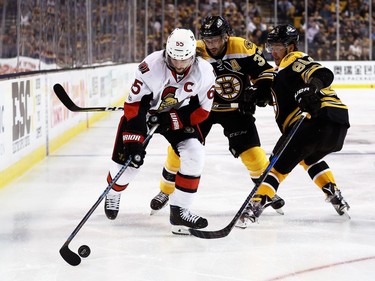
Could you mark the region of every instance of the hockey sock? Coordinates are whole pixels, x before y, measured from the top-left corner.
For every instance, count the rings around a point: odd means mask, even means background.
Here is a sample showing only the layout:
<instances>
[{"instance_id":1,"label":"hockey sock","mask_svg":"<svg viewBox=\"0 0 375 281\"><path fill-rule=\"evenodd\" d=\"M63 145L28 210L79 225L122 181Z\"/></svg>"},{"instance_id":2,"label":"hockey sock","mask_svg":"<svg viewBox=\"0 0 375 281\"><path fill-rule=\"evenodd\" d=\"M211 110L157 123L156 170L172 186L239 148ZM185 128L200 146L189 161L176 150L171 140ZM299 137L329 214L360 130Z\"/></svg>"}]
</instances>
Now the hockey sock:
<instances>
[{"instance_id":1,"label":"hockey sock","mask_svg":"<svg viewBox=\"0 0 375 281\"><path fill-rule=\"evenodd\" d=\"M129 184L121 185L120 185L116 183L114 185L113 183L112 189L118 192L120 192L126 189L128 185ZM108 173L107 180L108 183L112 182L112 177L110 173Z\"/></svg>"},{"instance_id":2,"label":"hockey sock","mask_svg":"<svg viewBox=\"0 0 375 281\"><path fill-rule=\"evenodd\" d=\"M281 182L286 178L288 174L282 174L273 168L271 170L263 182L258 189L254 197L256 200L255 196L258 195L266 195L272 198L274 197Z\"/></svg>"},{"instance_id":3,"label":"hockey sock","mask_svg":"<svg viewBox=\"0 0 375 281\"><path fill-rule=\"evenodd\" d=\"M166 161L163 168L162 177L160 181L160 189L163 193L168 194L174 193L173 192L175 188L175 182L176 174L179 169L180 165L180 160L178 156L175 152L173 148L170 146L168 148L168 153Z\"/></svg>"},{"instance_id":4,"label":"hockey sock","mask_svg":"<svg viewBox=\"0 0 375 281\"><path fill-rule=\"evenodd\" d=\"M322 189L326 184L331 183L335 184L335 180L333 174L328 165L325 161L321 161L313 164L312 165L308 165L303 161L300 163L308 173L310 177L319 188Z\"/></svg>"}]
</instances>

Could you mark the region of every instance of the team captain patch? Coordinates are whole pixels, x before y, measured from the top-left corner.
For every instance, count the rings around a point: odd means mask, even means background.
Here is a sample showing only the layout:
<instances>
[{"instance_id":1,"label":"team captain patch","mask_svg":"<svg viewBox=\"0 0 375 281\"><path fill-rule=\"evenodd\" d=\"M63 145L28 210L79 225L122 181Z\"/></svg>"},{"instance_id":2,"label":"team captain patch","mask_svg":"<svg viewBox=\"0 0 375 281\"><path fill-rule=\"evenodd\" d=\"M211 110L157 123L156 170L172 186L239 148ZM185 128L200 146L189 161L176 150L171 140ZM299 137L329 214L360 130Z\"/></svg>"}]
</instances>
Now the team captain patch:
<instances>
[{"instance_id":1,"label":"team captain patch","mask_svg":"<svg viewBox=\"0 0 375 281\"><path fill-rule=\"evenodd\" d=\"M149 71L149 68L147 63L145 62L141 62L143 63L139 64L138 68L141 73L143 74Z\"/></svg>"}]
</instances>

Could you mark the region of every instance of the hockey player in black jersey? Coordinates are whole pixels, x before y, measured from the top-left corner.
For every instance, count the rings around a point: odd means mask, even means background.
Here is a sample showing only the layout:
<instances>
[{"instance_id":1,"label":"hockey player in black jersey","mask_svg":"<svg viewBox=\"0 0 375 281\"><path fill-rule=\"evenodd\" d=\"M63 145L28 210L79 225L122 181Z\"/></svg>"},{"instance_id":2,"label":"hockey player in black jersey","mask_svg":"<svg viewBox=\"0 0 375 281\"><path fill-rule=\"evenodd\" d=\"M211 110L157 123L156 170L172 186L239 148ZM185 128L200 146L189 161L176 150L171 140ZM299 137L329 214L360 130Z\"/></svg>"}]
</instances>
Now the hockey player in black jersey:
<instances>
[{"instance_id":1,"label":"hockey player in black jersey","mask_svg":"<svg viewBox=\"0 0 375 281\"><path fill-rule=\"evenodd\" d=\"M256 181L269 162L264 151L260 146L260 142L254 118L251 112L256 106L245 102L245 95L270 88L274 76L272 67L265 59L260 49L253 43L245 39L232 36L230 25L226 19L220 16L210 16L204 19L200 29L201 40L197 41L197 49L202 53L202 57L213 65L216 76L214 103L221 104L239 103L239 108L223 109L217 109L213 108L207 120L199 125L205 139L214 124L220 124L229 143L229 149L235 158L239 157L249 172L252 179ZM150 205L153 213L165 206L169 199L169 195L175 190L175 180L179 167L179 158L173 149L169 146L167 159L164 166L160 186L161 191L152 199ZM281 208L284 204L284 200L277 196L271 189L264 206L271 206L282 214Z\"/></svg>"},{"instance_id":2,"label":"hockey player in black jersey","mask_svg":"<svg viewBox=\"0 0 375 281\"><path fill-rule=\"evenodd\" d=\"M328 154L342 149L349 125L348 108L344 105L331 87L334 77L331 71L315 61L305 53L298 51L299 33L293 25L279 25L269 32L267 39L266 50L273 55L276 66L275 70L277 74L272 85L272 93L260 92L254 93L248 102L257 104L258 98L263 106L265 99L273 100L277 125L283 134L275 146L274 151L282 144L284 139L296 120L301 116L302 112L308 112L312 118L305 119L293 138L277 161L269 174L263 182L240 219L243 224L256 221L264 209L267 197L274 193L269 194L270 190L277 191L279 185L298 164L302 165L316 185L323 191L326 197L326 201L331 203L339 215L344 215L349 208L348 204L343 198L341 192L336 185L334 177L327 163L322 160Z\"/></svg>"}]
</instances>

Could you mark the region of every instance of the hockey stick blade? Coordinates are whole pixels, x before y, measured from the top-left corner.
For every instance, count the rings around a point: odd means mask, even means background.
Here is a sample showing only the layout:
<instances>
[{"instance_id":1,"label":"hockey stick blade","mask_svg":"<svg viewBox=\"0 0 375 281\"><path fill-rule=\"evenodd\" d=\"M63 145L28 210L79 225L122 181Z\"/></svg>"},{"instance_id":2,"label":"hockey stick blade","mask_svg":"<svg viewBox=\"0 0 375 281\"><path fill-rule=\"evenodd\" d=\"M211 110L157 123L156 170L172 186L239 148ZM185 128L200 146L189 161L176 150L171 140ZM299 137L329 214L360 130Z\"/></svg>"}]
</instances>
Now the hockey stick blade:
<instances>
[{"instance_id":1,"label":"hockey stick blade","mask_svg":"<svg viewBox=\"0 0 375 281\"><path fill-rule=\"evenodd\" d=\"M76 266L80 264L81 262L81 258L75 253L69 249L68 244L69 243L65 243L61 248L59 251L61 256L67 263L73 266Z\"/></svg>"},{"instance_id":2,"label":"hockey stick blade","mask_svg":"<svg viewBox=\"0 0 375 281\"><path fill-rule=\"evenodd\" d=\"M77 254L70 250L68 246L83 226L88 220L93 213L101 202L106 196L109 192L113 186L124 172L130 164L133 159L130 155L118 172L113 178L101 195L100 195L98 199L82 219L59 250L60 254L65 261L72 266L76 266L80 264L81 258ZM143 143L144 147L146 147L151 138L157 129L160 124L155 124L150 130Z\"/></svg>"},{"instance_id":3,"label":"hockey stick blade","mask_svg":"<svg viewBox=\"0 0 375 281\"><path fill-rule=\"evenodd\" d=\"M55 84L53 87L54 91L56 95L59 99L70 111L77 112L90 112L111 111L118 111L122 110L123 112L123 107L86 107L84 108L80 107L73 102L61 84Z\"/></svg>"},{"instance_id":4,"label":"hockey stick blade","mask_svg":"<svg viewBox=\"0 0 375 281\"><path fill-rule=\"evenodd\" d=\"M222 229L214 231L202 230L194 229L190 228L189 230L190 234L196 237L206 239L214 239L223 238L227 236L231 231L240 217L255 192L255 191L248 196L243 204L232 220L227 226Z\"/></svg>"},{"instance_id":5,"label":"hockey stick blade","mask_svg":"<svg viewBox=\"0 0 375 281\"><path fill-rule=\"evenodd\" d=\"M275 154L271 157L270 162L262 174L259 178L259 180L249 194L244 202L241 207L235 215L234 217L228 225L222 229L214 231L194 229L190 228L189 229L190 234L196 237L206 239L214 239L226 237L232 230L248 204L270 171L293 137L303 121L308 115L308 113L303 112L300 117L295 123L293 127L289 132L284 140L284 141Z\"/></svg>"}]
</instances>

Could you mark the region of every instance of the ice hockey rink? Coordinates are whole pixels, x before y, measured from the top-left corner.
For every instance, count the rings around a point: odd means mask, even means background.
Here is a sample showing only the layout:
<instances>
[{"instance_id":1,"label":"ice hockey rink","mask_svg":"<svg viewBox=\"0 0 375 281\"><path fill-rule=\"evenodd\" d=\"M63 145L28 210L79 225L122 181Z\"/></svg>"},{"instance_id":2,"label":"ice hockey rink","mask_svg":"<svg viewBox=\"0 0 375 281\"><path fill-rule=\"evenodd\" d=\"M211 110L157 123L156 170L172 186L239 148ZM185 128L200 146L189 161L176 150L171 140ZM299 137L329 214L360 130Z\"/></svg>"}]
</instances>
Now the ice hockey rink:
<instances>
[{"instance_id":1,"label":"ice hockey rink","mask_svg":"<svg viewBox=\"0 0 375 281\"><path fill-rule=\"evenodd\" d=\"M160 174L165 159L167 144L161 136L155 134L148 148L144 166L137 177L123 194L119 216L114 222L105 217L102 202L69 245L75 253L80 245L89 245L92 254L75 267L68 264L60 257L59 250L75 228L107 186L106 176L120 112L111 113L62 147L16 180L0 190L0 281L99 281L109 280L150 281L212 281L331 280L375 280L375 101L374 90L339 89L338 93L350 109L351 126L343 150L326 158L332 169L344 197L350 205L351 220L338 216L332 206L324 201L324 195L311 181L302 167L297 167L280 187L278 194L286 200L283 217L271 209L265 210L259 222L244 230L235 228L226 238L206 240L190 236L176 236L170 232L169 207L150 217L150 200L157 194ZM247 172L239 159L234 159L229 152L220 127L215 126L207 140L205 167L192 211L207 218L209 222L207 229L216 230L224 227L229 223L253 187ZM272 108L261 108L256 113L258 127L264 148L269 154L279 135L275 122Z\"/></svg>"}]
</instances>

